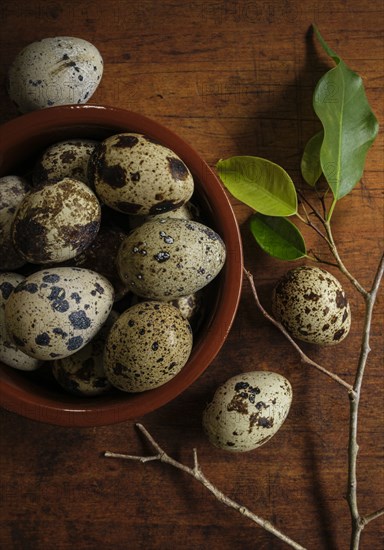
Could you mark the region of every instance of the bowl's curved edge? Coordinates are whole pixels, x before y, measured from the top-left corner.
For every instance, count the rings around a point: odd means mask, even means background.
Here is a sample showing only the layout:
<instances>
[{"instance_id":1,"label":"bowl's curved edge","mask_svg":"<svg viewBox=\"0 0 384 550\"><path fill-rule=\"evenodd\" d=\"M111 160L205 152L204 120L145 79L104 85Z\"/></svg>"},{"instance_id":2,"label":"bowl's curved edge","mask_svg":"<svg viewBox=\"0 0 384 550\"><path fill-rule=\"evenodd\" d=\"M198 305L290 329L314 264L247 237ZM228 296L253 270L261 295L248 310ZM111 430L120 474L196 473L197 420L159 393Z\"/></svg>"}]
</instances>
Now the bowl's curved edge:
<instances>
[{"instance_id":1,"label":"bowl's curved edge","mask_svg":"<svg viewBox=\"0 0 384 550\"><path fill-rule=\"evenodd\" d=\"M108 125L128 130L127 124L123 121L129 119L129 130L152 134L161 133L161 142L175 151L193 171L197 171L201 180L201 174L214 191L215 205L230 215L225 224L218 228L227 248L227 258L231 256L231 262L226 262L219 276L236 283L230 287L230 293L219 301L217 313L209 327L215 345L208 348L201 345L196 346L188 363L188 371L182 371L164 386L146 392L146 402L144 406L139 394L130 396L125 405L112 399L99 406L94 402L84 404L83 400L79 400L79 406L75 407L73 402L58 401L42 396L39 403L34 402L29 393L16 387L9 376L0 365L0 406L7 410L37 421L56 425L86 427L114 424L140 417L164 405L179 395L199 377L209 366L218 354L230 331L237 312L241 294L243 274L243 254L239 227L231 204L216 175L195 149L171 130L144 115L118 108L88 104L80 106L51 107L42 111L29 113L7 122L0 126L0 140L6 136L12 139L12 129L18 126L22 128L23 124L29 124L38 135L42 119L46 129L50 125L53 129L57 123L56 113L65 111L65 117L68 125L102 125L107 123L104 116L108 117ZM1 164L5 159L0 157L0 174ZM171 390L170 398L165 390ZM201 364L206 364L205 368L201 369Z\"/></svg>"}]
</instances>

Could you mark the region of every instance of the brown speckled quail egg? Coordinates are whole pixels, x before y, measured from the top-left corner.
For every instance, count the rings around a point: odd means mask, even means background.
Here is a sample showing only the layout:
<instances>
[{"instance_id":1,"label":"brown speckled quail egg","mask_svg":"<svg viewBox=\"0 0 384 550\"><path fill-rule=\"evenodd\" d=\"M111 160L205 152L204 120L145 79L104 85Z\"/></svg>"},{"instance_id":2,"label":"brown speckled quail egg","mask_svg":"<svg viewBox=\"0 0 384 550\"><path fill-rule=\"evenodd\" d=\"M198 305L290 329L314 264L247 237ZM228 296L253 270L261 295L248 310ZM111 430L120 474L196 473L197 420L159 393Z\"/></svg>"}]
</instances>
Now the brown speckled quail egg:
<instances>
[{"instance_id":1,"label":"brown speckled quail egg","mask_svg":"<svg viewBox=\"0 0 384 550\"><path fill-rule=\"evenodd\" d=\"M112 387L107 378L105 372L103 359L105 343L110 329L119 316L118 313L112 310L107 320L93 339L83 348L70 356L54 361L52 371L55 378L62 388L67 391L76 395L91 396L89 397L100 395L109 391Z\"/></svg>"},{"instance_id":2,"label":"brown speckled quail egg","mask_svg":"<svg viewBox=\"0 0 384 550\"><path fill-rule=\"evenodd\" d=\"M129 284L132 292L143 297L168 301L194 293L208 284L216 277L224 265L226 254L225 246L219 235L210 228L198 222L171 218L162 218L147 222L131 232L122 243L117 258L117 262L120 275L123 281Z\"/></svg>"},{"instance_id":3,"label":"brown speckled quail egg","mask_svg":"<svg viewBox=\"0 0 384 550\"><path fill-rule=\"evenodd\" d=\"M164 302L146 301L132 306L123 313L115 323L109 333L105 349L104 363L107 376L110 382L119 389L128 392L141 392L161 386L173 378L186 364L192 349L192 331L188 321L184 319L179 310L170 304Z\"/></svg>"},{"instance_id":4,"label":"brown speckled quail egg","mask_svg":"<svg viewBox=\"0 0 384 550\"><path fill-rule=\"evenodd\" d=\"M30 187L24 179L15 175L0 177L0 270L11 270L20 268L27 262L16 249L13 243L11 230L14 217L18 206L25 197L30 189Z\"/></svg>"},{"instance_id":5,"label":"brown speckled quail egg","mask_svg":"<svg viewBox=\"0 0 384 550\"><path fill-rule=\"evenodd\" d=\"M193 330L196 331L198 328L203 317L204 310L203 299L203 290L195 293L175 299L169 302L170 303L179 309L184 318L188 320Z\"/></svg>"},{"instance_id":6,"label":"brown speckled quail egg","mask_svg":"<svg viewBox=\"0 0 384 550\"><path fill-rule=\"evenodd\" d=\"M73 139L71 140L61 141L52 145L45 150L34 166L32 177L34 185L46 184L59 181L66 177L72 178L82 182L88 184L87 170L89 159L94 149L98 142L94 140L84 139Z\"/></svg>"},{"instance_id":7,"label":"brown speckled quail egg","mask_svg":"<svg viewBox=\"0 0 384 550\"><path fill-rule=\"evenodd\" d=\"M146 222L151 220L156 219L167 217L176 218L199 221L201 217L200 211L197 206L192 203L188 201L180 207L176 209L152 216L130 216L130 228L133 229L141 225Z\"/></svg>"},{"instance_id":8,"label":"brown speckled quail egg","mask_svg":"<svg viewBox=\"0 0 384 550\"><path fill-rule=\"evenodd\" d=\"M95 150L90 160L89 171L90 180L93 184L97 194L104 203L114 209L127 214L140 215L154 215L180 207L191 198L194 188L193 177L184 162L170 149L141 134L131 133L121 133L110 137L103 141Z\"/></svg>"},{"instance_id":9,"label":"brown speckled quail egg","mask_svg":"<svg viewBox=\"0 0 384 550\"><path fill-rule=\"evenodd\" d=\"M8 333L13 343L26 354L41 360L52 360L68 356L85 346L98 331L107 319L113 304L113 289L111 284L102 276L90 270L67 267L57 267L36 272L24 279L14 290L5 304L5 316Z\"/></svg>"},{"instance_id":10,"label":"brown speckled quail egg","mask_svg":"<svg viewBox=\"0 0 384 550\"><path fill-rule=\"evenodd\" d=\"M302 266L289 271L283 276L274 289L272 299L272 310L275 317L289 332L293 337L313 344L330 345L340 342L347 336L351 323L351 315L349 303L340 282L329 272L320 268L308 266Z\"/></svg>"},{"instance_id":11,"label":"brown speckled quail egg","mask_svg":"<svg viewBox=\"0 0 384 550\"><path fill-rule=\"evenodd\" d=\"M15 58L9 70L8 77L8 92L11 99L22 113L56 105L86 103L92 96L99 84L103 71L103 61L100 53L96 47L86 40L74 37L52 37L34 42L25 47Z\"/></svg>"},{"instance_id":12,"label":"brown speckled quail egg","mask_svg":"<svg viewBox=\"0 0 384 550\"><path fill-rule=\"evenodd\" d=\"M9 366L20 370L29 371L36 370L41 364L41 362L34 358L30 357L17 348L11 341L7 331L5 316L5 305L13 290L24 280L24 276L14 273L7 272L3 273L0 273L0 361Z\"/></svg>"},{"instance_id":13,"label":"brown speckled quail egg","mask_svg":"<svg viewBox=\"0 0 384 550\"><path fill-rule=\"evenodd\" d=\"M101 208L97 198L88 186L81 182L70 178L65 178L60 181L47 186L40 187L30 192L20 204L13 221L12 233L14 245L20 253L27 261L38 264L65 261L75 256L84 250L93 240L96 236L100 226L101 216Z\"/></svg>"},{"instance_id":14,"label":"brown speckled quail egg","mask_svg":"<svg viewBox=\"0 0 384 550\"><path fill-rule=\"evenodd\" d=\"M110 281L114 288L115 298L116 301L124 297L129 291L128 285L123 283L118 273L115 260L120 246L127 234L115 228L107 226L101 226L101 227L95 238L87 248L75 257L60 265L79 267L92 270L102 275Z\"/></svg>"},{"instance_id":15,"label":"brown speckled quail egg","mask_svg":"<svg viewBox=\"0 0 384 550\"><path fill-rule=\"evenodd\" d=\"M285 377L277 373L269 371L255 371L234 376L221 385L216 391L211 402L206 407L203 414L203 428L211 443L218 448L234 452L241 452L253 450L266 443L280 429L288 414L292 400L292 389L290 383Z\"/></svg>"}]
</instances>

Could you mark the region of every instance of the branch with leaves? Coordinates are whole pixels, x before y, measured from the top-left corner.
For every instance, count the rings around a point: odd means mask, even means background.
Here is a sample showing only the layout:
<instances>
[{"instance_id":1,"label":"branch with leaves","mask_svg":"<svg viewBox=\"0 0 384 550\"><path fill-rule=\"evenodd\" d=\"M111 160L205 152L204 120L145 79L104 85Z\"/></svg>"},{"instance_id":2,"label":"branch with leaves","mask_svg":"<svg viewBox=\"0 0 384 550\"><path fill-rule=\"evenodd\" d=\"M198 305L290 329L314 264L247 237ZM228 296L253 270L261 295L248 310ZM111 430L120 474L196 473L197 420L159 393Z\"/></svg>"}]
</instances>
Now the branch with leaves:
<instances>
[{"instance_id":1,"label":"branch with leaves","mask_svg":"<svg viewBox=\"0 0 384 550\"><path fill-rule=\"evenodd\" d=\"M279 329L299 353L302 362L317 369L347 389L350 403L349 441L348 448L348 501L352 524L350 548L358 550L361 531L367 523L382 514L382 509L364 517L359 513L357 493L357 457L358 453L357 430L361 388L370 348L370 332L374 305L383 275L383 257L381 258L371 290L366 290L347 268L340 255L333 234L331 220L338 201L351 192L362 176L367 153L378 133L378 122L369 105L361 77L351 70L337 54L329 47L315 26L315 33L324 50L336 64L319 81L313 94L313 108L322 125L322 129L309 140L304 150L301 163L301 170L304 181L316 192L321 207L316 207L306 198L306 194L301 191L299 203L295 187L289 175L281 168L262 158L241 156L219 161L217 170L225 186L235 197L249 206L255 211L250 220L250 229L256 241L265 252L281 260L297 260L303 258L337 268L350 282L365 301L365 318L360 352L353 386L315 362L305 355L284 326L266 312L259 300L252 275L246 271L256 303L263 315ZM325 259L313 252L307 252L304 238L299 229L289 218L294 216L317 234L328 246L332 259ZM325 180L326 189L323 193L317 189L320 180Z\"/></svg>"},{"instance_id":2,"label":"branch with leaves","mask_svg":"<svg viewBox=\"0 0 384 550\"><path fill-rule=\"evenodd\" d=\"M219 161L217 165L217 171L223 183L233 196L254 210L250 220L250 231L261 248L270 255L281 260L291 260L305 259L337 268L351 283L364 300L365 316L361 345L353 384L349 383L306 355L286 327L266 311L259 299L253 276L249 271L245 270L257 306L263 316L277 328L290 343L299 355L303 364L313 368L333 380L346 390L349 401L349 424L347 496L352 525L350 541L350 550L358 550L362 531L367 524L384 514L384 507L363 516L359 511L357 487L358 421L361 390L370 349L370 336L374 307L384 271L384 254L381 258L370 290L365 289L348 269L340 256L332 230L331 220L338 201L350 192L360 180L363 173L366 155L378 132L378 123L368 103L361 78L348 67L326 43L315 27L316 36L325 51L336 64L319 81L314 92L313 106L323 128L308 141L302 157L301 168L303 178L316 194L319 206L312 204L304 192L297 192L293 181L284 169L269 160L251 156L239 156ZM234 509L294 548L303 548L267 521L226 496L208 480L201 470L195 449L193 469L169 457L142 425L137 426L153 448L156 454L147 457L106 452L104 456L144 462L157 460L170 465L188 474L201 483L222 503ZM327 244L331 258L322 258L314 251L307 252L304 238L296 224L291 221L293 217L312 230ZM321 180L325 181L327 190L321 191L318 185Z\"/></svg>"}]
</instances>

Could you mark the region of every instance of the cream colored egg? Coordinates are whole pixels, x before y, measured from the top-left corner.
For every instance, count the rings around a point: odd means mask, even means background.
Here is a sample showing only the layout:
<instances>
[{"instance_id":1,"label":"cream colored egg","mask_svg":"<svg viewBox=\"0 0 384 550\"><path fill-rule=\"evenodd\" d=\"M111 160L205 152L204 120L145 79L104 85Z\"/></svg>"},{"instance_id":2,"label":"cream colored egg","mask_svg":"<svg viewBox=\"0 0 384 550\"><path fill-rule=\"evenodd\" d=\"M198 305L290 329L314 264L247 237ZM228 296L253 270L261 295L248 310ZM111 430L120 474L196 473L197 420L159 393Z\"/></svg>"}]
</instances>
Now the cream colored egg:
<instances>
[{"instance_id":1,"label":"cream colored egg","mask_svg":"<svg viewBox=\"0 0 384 550\"><path fill-rule=\"evenodd\" d=\"M346 337L349 331L351 323L351 316L350 307L345 293L339 281L329 272L320 268L308 266L302 266L289 271L283 276L274 289L272 299L272 309L274 315L294 337L310 343L322 345L333 345L338 343Z\"/></svg>"},{"instance_id":2,"label":"cream colored egg","mask_svg":"<svg viewBox=\"0 0 384 550\"><path fill-rule=\"evenodd\" d=\"M242 452L256 449L271 439L281 427L287 416L292 402L292 389L288 380L283 376L277 373L269 371L253 371L232 377L219 387L215 393L212 400L207 406L203 414L203 427L211 443L221 449L233 452Z\"/></svg>"},{"instance_id":3,"label":"cream colored egg","mask_svg":"<svg viewBox=\"0 0 384 550\"><path fill-rule=\"evenodd\" d=\"M119 389L128 392L141 392L161 386L170 380L179 373L186 363L192 350L192 331L190 325L177 308L167 303L154 301L146 301L132 306L123 313L115 323L109 333L105 349L104 363L107 376L110 382Z\"/></svg>"},{"instance_id":4,"label":"cream colored egg","mask_svg":"<svg viewBox=\"0 0 384 550\"><path fill-rule=\"evenodd\" d=\"M22 256L29 262L40 264L64 261L74 257L83 251L95 238L99 230L101 218L101 207L95 195L88 186L81 182L70 178L65 178L60 181L31 191L20 204L13 221L12 233L14 245Z\"/></svg>"},{"instance_id":5,"label":"cream colored egg","mask_svg":"<svg viewBox=\"0 0 384 550\"><path fill-rule=\"evenodd\" d=\"M85 250L73 258L64 263L65 266L79 267L95 271L103 276L110 281L114 288L115 298L116 302L128 294L129 290L128 285L123 283L118 273L116 262L116 257L120 246L127 234L106 225L101 227L94 240L85 249Z\"/></svg>"},{"instance_id":6,"label":"cream colored egg","mask_svg":"<svg viewBox=\"0 0 384 550\"><path fill-rule=\"evenodd\" d=\"M39 271L29 276L16 287L6 302L5 316L8 333L13 343L26 354L40 360L51 360L69 356L86 345L97 333L108 317L113 304L113 289L111 284L103 277L93 271L79 268L59 267Z\"/></svg>"},{"instance_id":7,"label":"cream colored egg","mask_svg":"<svg viewBox=\"0 0 384 550\"><path fill-rule=\"evenodd\" d=\"M12 237L12 224L17 208L29 191L30 187L24 179L15 175L0 177L0 270L13 270L21 267L27 262L17 250L14 245Z\"/></svg>"},{"instance_id":8,"label":"cream colored egg","mask_svg":"<svg viewBox=\"0 0 384 550\"><path fill-rule=\"evenodd\" d=\"M113 324L117 319L119 314L112 310L107 320L96 335L92 339L89 343L77 352L67 357L54 361L52 371L55 378L62 388L68 392L77 395L93 397L109 392L112 386L108 380L105 373L103 356L105 344L108 334Z\"/></svg>"},{"instance_id":9,"label":"cream colored egg","mask_svg":"<svg viewBox=\"0 0 384 550\"><path fill-rule=\"evenodd\" d=\"M7 329L5 317L5 304L14 290L26 277L16 273L4 272L6 273L0 273L0 362L19 370L28 371L36 370L41 364L39 360L30 357L17 348L12 342L9 336Z\"/></svg>"},{"instance_id":10,"label":"cream colored egg","mask_svg":"<svg viewBox=\"0 0 384 550\"><path fill-rule=\"evenodd\" d=\"M86 103L92 96L99 84L103 73L103 61L100 53L94 45L84 39L65 36L47 38L34 42L25 47L15 58L8 73L8 91L10 98L22 113L57 105Z\"/></svg>"},{"instance_id":11,"label":"cream colored egg","mask_svg":"<svg viewBox=\"0 0 384 550\"><path fill-rule=\"evenodd\" d=\"M129 216L129 224L131 229L137 228L144 223L151 220L156 219L168 217L199 221L201 215L198 207L191 203L192 202L187 202L180 207L176 209L152 216Z\"/></svg>"},{"instance_id":12,"label":"cream colored egg","mask_svg":"<svg viewBox=\"0 0 384 550\"><path fill-rule=\"evenodd\" d=\"M131 232L121 244L117 258L118 269L122 280L127 283L135 294L147 298L169 301L186 295L193 294L211 282L218 274L224 265L226 254L225 246L219 235L210 228L197 222L187 220L168 218L162 218L147 222Z\"/></svg>"},{"instance_id":13,"label":"cream colored egg","mask_svg":"<svg viewBox=\"0 0 384 550\"><path fill-rule=\"evenodd\" d=\"M90 180L93 184L97 194L105 204L116 210L127 214L140 215L154 215L180 207L191 198L194 188L193 178L188 168L180 158L171 150L148 137L141 134L131 133L121 133L110 137L103 141L96 149L91 158L90 167Z\"/></svg>"},{"instance_id":14,"label":"cream colored egg","mask_svg":"<svg viewBox=\"0 0 384 550\"><path fill-rule=\"evenodd\" d=\"M88 184L88 179L87 172L89 159L98 142L94 140L84 139L72 139L55 143L48 147L42 154L36 163L33 170L33 181L34 185L46 184L59 181L66 177L72 178L82 182Z\"/></svg>"}]
</instances>

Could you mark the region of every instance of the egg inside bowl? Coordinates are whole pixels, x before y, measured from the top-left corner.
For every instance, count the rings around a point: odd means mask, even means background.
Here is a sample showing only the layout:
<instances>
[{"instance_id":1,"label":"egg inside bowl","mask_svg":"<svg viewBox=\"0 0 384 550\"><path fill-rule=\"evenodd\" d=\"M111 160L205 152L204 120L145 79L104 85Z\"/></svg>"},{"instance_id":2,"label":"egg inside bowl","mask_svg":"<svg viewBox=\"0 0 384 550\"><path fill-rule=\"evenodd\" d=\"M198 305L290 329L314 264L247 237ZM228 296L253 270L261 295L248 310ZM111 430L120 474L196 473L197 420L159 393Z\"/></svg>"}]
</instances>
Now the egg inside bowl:
<instances>
[{"instance_id":1,"label":"egg inside bowl","mask_svg":"<svg viewBox=\"0 0 384 550\"><path fill-rule=\"evenodd\" d=\"M94 426L111 424L143 416L169 402L189 387L210 365L224 344L235 317L241 292L243 263L240 232L230 202L217 177L193 147L167 128L145 116L122 109L93 105L65 106L53 107L23 115L2 125L0 131L1 154L0 159L0 177L13 174L22 175L28 172L37 158L48 146L63 140L77 138L101 140L121 132L133 132L146 135L172 150L185 164L193 175L195 190L191 201L198 205L204 223L218 233L224 242L227 254L224 265L218 276L206 287L204 295L204 314L194 335L192 351L186 364L176 376L162 386L139 393L128 393L116 390L94 397L79 397L65 392L50 375L49 364L33 372L23 372L0 363L0 405L6 409L35 420L63 426Z\"/></svg>"}]
</instances>

